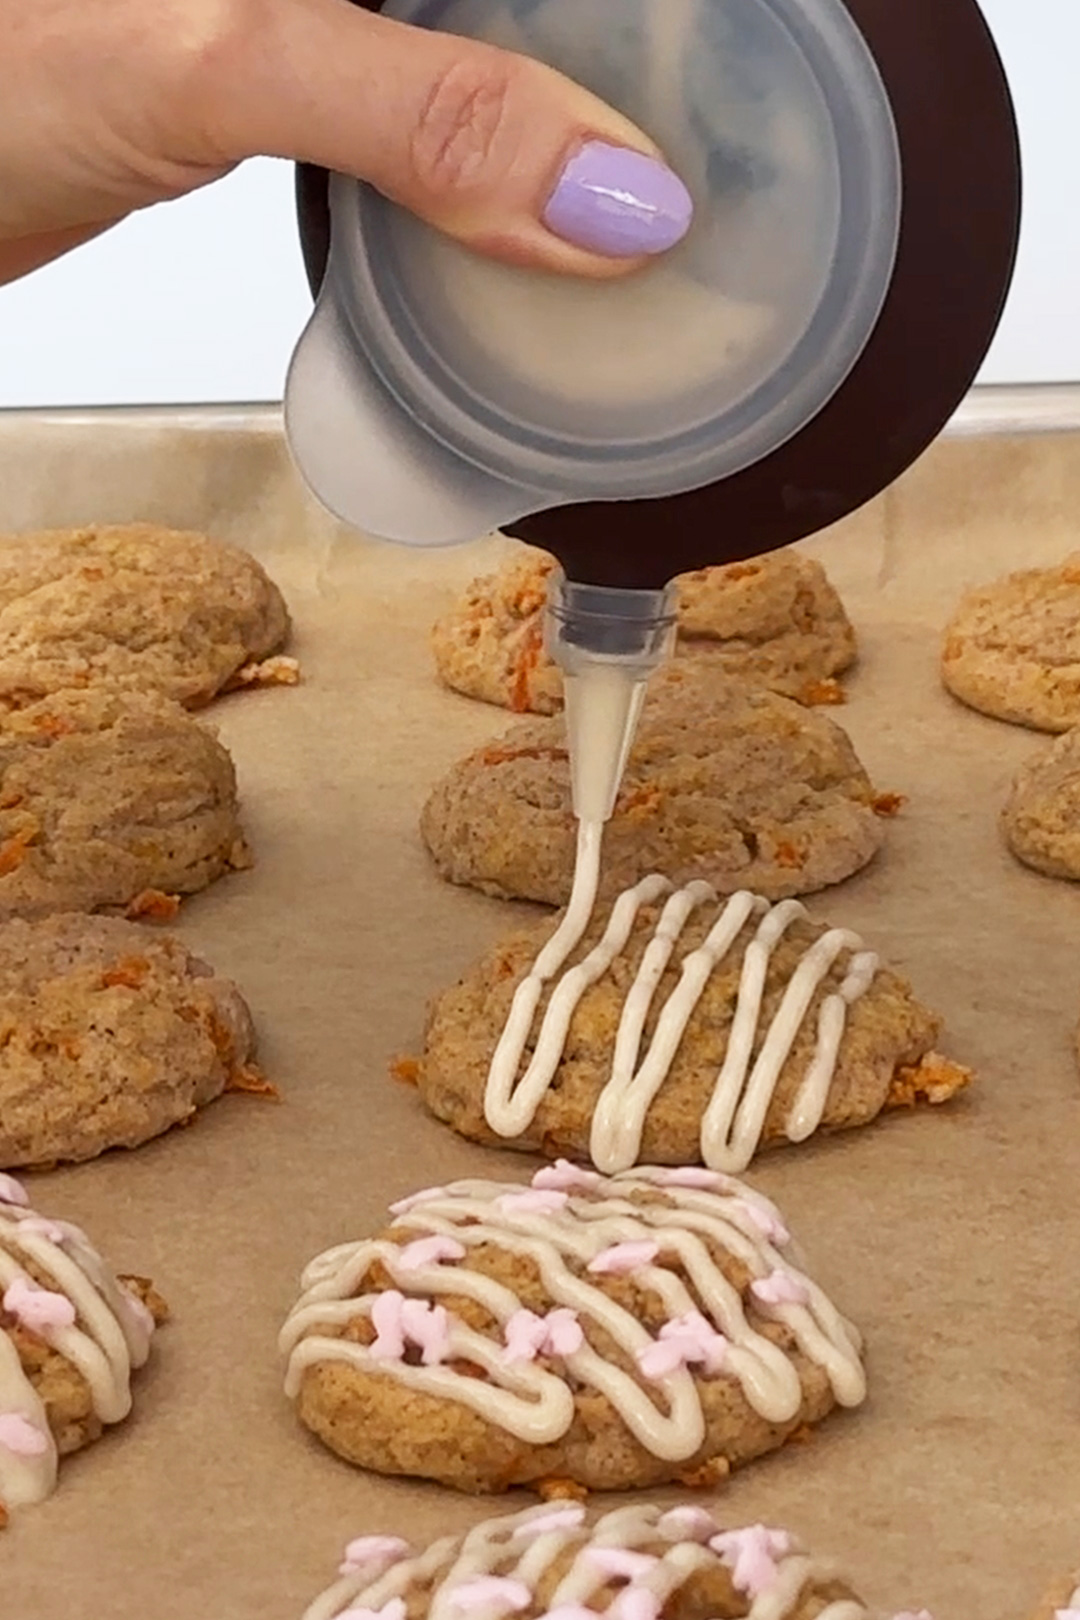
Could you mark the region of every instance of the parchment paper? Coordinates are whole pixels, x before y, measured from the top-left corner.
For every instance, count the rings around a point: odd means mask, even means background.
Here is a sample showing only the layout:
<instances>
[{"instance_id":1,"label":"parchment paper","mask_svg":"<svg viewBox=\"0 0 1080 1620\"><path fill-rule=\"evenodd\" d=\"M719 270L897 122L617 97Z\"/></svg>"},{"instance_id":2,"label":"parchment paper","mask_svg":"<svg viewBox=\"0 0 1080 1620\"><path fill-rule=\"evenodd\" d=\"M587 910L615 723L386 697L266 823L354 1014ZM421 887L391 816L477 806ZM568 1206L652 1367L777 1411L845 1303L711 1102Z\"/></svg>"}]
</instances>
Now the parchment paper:
<instances>
[{"instance_id":1,"label":"parchment paper","mask_svg":"<svg viewBox=\"0 0 1080 1620\"><path fill-rule=\"evenodd\" d=\"M265 1065L284 1095L280 1106L235 1097L140 1152L31 1180L35 1205L84 1223L117 1267L152 1275L176 1313L139 1388L134 1420L64 1467L55 1498L21 1514L0 1541L0 1617L17 1620L294 1620L330 1577L348 1537L378 1531L424 1538L469 1526L501 1505L355 1473L304 1435L283 1396L274 1340L303 1264L326 1245L367 1233L393 1196L459 1175L528 1173L528 1162L466 1146L424 1115L414 1095L387 1079L388 1060L417 1046L426 1001L523 912L441 884L427 864L415 827L425 789L460 753L503 726L506 716L437 689L425 643L431 618L494 548L424 557L348 537L310 507L293 480L273 420L144 417L0 418L0 526L143 518L206 526L262 555L291 596L304 685L232 698L212 711L237 761L257 868L184 905L179 931L247 989L261 1029ZM718 1507L734 1521L785 1524L847 1564L867 1598L888 1612L925 1605L941 1620L1022 1620L1051 1576L1080 1560L1080 1208L1077 1201L1080 1083L1069 1041L1080 1012L1080 890L1029 874L1000 845L996 818L1013 770L1043 739L969 714L938 689L937 632L962 584L1071 550L1080 490L1080 437L946 442L877 506L817 543L859 627L864 655L841 712L878 784L911 796L871 871L814 902L814 913L863 930L948 1017L947 1050L981 1074L970 1102L938 1117L907 1117L764 1162L755 1179L788 1213L824 1282L869 1335L872 1396L866 1408L736 1477Z\"/></svg>"}]
</instances>

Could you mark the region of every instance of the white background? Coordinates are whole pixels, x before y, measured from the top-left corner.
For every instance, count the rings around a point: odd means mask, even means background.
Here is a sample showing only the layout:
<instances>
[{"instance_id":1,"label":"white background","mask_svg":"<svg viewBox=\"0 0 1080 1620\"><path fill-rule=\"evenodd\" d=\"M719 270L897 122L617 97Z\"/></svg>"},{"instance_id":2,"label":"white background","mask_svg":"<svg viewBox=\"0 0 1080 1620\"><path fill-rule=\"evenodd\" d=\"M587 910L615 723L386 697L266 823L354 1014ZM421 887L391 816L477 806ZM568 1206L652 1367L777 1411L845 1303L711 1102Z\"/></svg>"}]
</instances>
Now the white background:
<instances>
[{"instance_id":1,"label":"white background","mask_svg":"<svg viewBox=\"0 0 1080 1620\"><path fill-rule=\"evenodd\" d=\"M0 406L228 402L280 399L288 356L310 308L295 233L290 166L261 161L203 193L139 217L59 263L0 291ZM1027 213L1020 271L1006 320L983 377L992 382L1078 381L1080 373L1080 0L982 0L1009 68L1020 113L1026 160ZM936 0L895 0L900 4L933 4Z\"/></svg>"}]
</instances>

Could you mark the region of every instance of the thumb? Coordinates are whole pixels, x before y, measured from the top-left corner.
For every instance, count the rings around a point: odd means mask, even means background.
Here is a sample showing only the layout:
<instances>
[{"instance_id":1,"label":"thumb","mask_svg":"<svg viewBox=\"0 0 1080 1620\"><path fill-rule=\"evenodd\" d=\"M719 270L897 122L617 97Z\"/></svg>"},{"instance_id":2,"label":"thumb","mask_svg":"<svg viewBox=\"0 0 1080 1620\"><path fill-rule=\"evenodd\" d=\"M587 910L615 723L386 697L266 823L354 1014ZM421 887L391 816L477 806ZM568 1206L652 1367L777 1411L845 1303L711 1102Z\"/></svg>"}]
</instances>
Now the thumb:
<instances>
[{"instance_id":1,"label":"thumb","mask_svg":"<svg viewBox=\"0 0 1080 1620\"><path fill-rule=\"evenodd\" d=\"M674 246L689 230L694 206L685 187L641 130L579 86L546 66L488 45L399 23L339 0L277 0L259 8L259 32L242 50L231 52L219 98L229 161L261 153L296 159L366 180L389 197L471 248L511 263L594 277L615 276Z\"/></svg>"}]
</instances>

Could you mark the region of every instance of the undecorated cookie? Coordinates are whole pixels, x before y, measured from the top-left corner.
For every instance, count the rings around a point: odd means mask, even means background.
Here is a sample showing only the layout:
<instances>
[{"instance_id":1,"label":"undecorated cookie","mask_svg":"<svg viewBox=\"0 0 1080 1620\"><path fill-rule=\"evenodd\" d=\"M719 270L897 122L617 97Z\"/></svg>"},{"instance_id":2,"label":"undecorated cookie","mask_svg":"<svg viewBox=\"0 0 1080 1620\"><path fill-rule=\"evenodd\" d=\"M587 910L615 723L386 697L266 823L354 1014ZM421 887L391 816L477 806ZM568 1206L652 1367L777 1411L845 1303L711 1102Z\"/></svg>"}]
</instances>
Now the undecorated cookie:
<instances>
[{"instance_id":1,"label":"undecorated cookie","mask_svg":"<svg viewBox=\"0 0 1080 1620\"><path fill-rule=\"evenodd\" d=\"M146 693L98 692L57 694L48 700L0 716L0 917L127 906L149 891L183 895L203 889L227 871L252 864L239 824L235 773L230 756L214 735L171 702Z\"/></svg>"},{"instance_id":2,"label":"undecorated cookie","mask_svg":"<svg viewBox=\"0 0 1080 1620\"><path fill-rule=\"evenodd\" d=\"M946 1100L967 1085L970 1075L932 1052L941 1022L917 1001L907 980L881 966L859 936L812 922L798 901L774 906L743 893L723 903L703 884L677 891L657 877L603 911L545 984L534 975L534 965L554 933L548 921L523 930L495 949L432 1006L418 1079L421 1096L435 1115L472 1140L582 1159L609 1173L645 1163L673 1165L704 1163L717 1170L742 1171L762 1149L872 1122L884 1109Z\"/></svg>"},{"instance_id":3,"label":"undecorated cookie","mask_svg":"<svg viewBox=\"0 0 1080 1620\"><path fill-rule=\"evenodd\" d=\"M1049 732L1062 732L1080 724L1080 557L1079 553L1054 568L1022 570L976 590L964 598L945 633L942 673L948 690L967 705L993 717Z\"/></svg>"},{"instance_id":4,"label":"undecorated cookie","mask_svg":"<svg viewBox=\"0 0 1080 1620\"><path fill-rule=\"evenodd\" d=\"M740 1183L699 1170L642 1170L610 1180L563 1163L538 1172L530 1187L477 1180L425 1191L392 1207L393 1221L374 1240L342 1245L314 1261L303 1277L303 1293L281 1336L289 1393L302 1420L326 1445L350 1462L385 1474L420 1476L475 1494L562 1482L590 1490L620 1490L677 1482L703 1488L717 1487L731 1469L770 1451L838 1406L857 1407L866 1395L859 1336L797 1262L785 1225L774 1205Z\"/></svg>"},{"instance_id":5,"label":"undecorated cookie","mask_svg":"<svg viewBox=\"0 0 1080 1620\"><path fill-rule=\"evenodd\" d=\"M90 1159L113 1147L134 1147L184 1121L225 1090L250 1088L255 1037L248 1009L235 984L217 977L178 940L124 920L71 914L30 922L15 918L0 926L0 1164L16 1168Z\"/></svg>"},{"instance_id":6,"label":"undecorated cookie","mask_svg":"<svg viewBox=\"0 0 1080 1620\"><path fill-rule=\"evenodd\" d=\"M702 878L725 894L748 888L773 900L807 894L844 880L870 863L884 841L884 816L896 810L897 800L877 795L846 733L830 719L765 690L734 682L704 683L693 677L666 680L649 696L614 818L605 832L604 893L616 893L658 870L679 884ZM452 769L431 794L422 813L422 836L444 878L496 896L562 905L569 899L577 839L563 720L554 718L519 722L498 741L479 749Z\"/></svg>"},{"instance_id":7,"label":"undecorated cookie","mask_svg":"<svg viewBox=\"0 0 1080 1620\"><path fill-rule=\"evenodd\" d=\"M679 654L721 674L745 678L805 703L841 702L844 694L833 678L847 670L857 658L855 634L837 594L819 563L788 549L750 562L703 570L679 579ZM466 695L523 713L553 714L562 708L562 678L544 650L544 610L554 559L535 548L521 547L498 572L476 580L432 631L437 672L446 685Z\"/></svg>"},{"instance_id":8,"label":"undecorated cookie","mask_svg":"<svg viewBox=\"0 0 1080 1620\"><path fill-rule=\"evenodd\" d=\"M140 523L0 536L0 704L17 708L62 690L102 686L164 695L188 706L202 705L228 686L296 680L294 662L277 660L260 673L257 665L285 643L290 621L281 593L254 558L237 548L197 534Z\"/></svg>"},{"instance_id":9,"label":"undecorated cookie","mask_svg":"<svg viewBox=\"0 0 1080 1620\"><path fill-rule=\"evenodd\" d=\"M30 1207L26 1191L9 1176L0 1176L0 1525L10 1510L43 1501L55 1487L59 1459L96 1441L107 1427L122 1422L132 1409L131 1374L147 1362L155 1326L166 1318L167 1309L147 1282L116 1278L78 1226L39 1217Z\"/></svg>"},{"instance_id":10,"label":"undecorated cookie","mask_svg":"<svg viewBox=\"0 0 1080 1620\"><path fill-rule=\"evenodd\" d=\"M354 1620L367 1614L390 1620L403 1609L411 1620L436 1620L443 1616L498 1620L517 1614L524 1620L585 1620L593 1615L640 1620L807 1620L871 1620L843 1574L808 1554L792 1534L759 1524L739 1529L727 1528L702 1507L629 1505L592 1519L581 1504L564 1501L481 1523L463 1537L449 1537L418 1553L397 1537L364 1536L346 1546L337 1582L307 1609L301 1620Z\"/></svg>"},{"instance_id":11,"label":"undecorated cookie","mask_svg":"<svg viewBox=\"0 0 1080 1620\"><path fill-rule=\"evenodd\" d=\"M1080 729L1068 732L1022 767L1016 777L1001 819L1005 835L1012 852L1026 865L1053 877L1080 880Z\"/></svg>"}]
</instances>

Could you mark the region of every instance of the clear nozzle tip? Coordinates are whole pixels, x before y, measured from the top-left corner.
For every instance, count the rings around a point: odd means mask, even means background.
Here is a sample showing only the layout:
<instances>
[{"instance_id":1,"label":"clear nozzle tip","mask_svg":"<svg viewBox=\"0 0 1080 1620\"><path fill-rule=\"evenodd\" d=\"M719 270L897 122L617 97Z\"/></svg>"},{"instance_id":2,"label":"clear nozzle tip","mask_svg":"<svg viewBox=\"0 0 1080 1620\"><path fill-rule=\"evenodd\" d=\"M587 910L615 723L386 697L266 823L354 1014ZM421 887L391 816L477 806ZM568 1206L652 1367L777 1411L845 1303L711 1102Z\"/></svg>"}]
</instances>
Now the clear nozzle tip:
<instances>
[{"instance_id":1,"label":"clear nozzle tip","mask_svg":"<svg viewBox=\"0 0 1080 1620\"><path fill-rule=\"evenodd\" d=\"M580 821L606 822L611 819L639 721L648 681L670 654L675 640L677 591L673 584L660 591L625 590L576 584L557 571L551 580L547 621L547 650L563 672L575 813Z\"/></svg>"}]
</instances>

